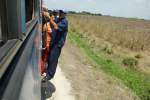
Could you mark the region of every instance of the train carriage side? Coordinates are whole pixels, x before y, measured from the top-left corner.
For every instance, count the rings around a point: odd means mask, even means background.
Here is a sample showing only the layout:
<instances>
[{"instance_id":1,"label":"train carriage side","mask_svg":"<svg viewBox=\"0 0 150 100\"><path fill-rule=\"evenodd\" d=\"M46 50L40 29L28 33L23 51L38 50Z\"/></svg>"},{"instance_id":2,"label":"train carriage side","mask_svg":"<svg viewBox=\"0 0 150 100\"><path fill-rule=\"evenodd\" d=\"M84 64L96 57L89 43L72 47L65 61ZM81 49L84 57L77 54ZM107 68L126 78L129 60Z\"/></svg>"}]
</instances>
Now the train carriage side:
<instances>
[{"instance_id":1,"label":"train carriage side","mask_svg":"<svg viewBox=\"0 0 150 100\"><path fill-rule=\"evenodd\" d=\"M41 14L40 16L41 8L41 0L1 0L0 3L0 100L40 100L41 98L41 88L40 71L39 60L40 62L41 34Z\"/></svg>"}]
</instances>

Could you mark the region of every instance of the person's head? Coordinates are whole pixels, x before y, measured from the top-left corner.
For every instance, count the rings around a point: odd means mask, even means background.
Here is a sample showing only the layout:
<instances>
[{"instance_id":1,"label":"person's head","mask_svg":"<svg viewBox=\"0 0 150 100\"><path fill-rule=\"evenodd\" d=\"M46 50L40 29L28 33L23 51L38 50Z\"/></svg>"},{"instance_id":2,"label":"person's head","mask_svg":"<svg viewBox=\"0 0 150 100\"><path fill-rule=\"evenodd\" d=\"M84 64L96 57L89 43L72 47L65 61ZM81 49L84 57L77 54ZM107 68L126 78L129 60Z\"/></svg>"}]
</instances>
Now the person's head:
<instances>
[{"instance_id":1,"label":"person's head","mask_svg":"<svg viewBox=\"0 0 150 100\"><path fill-rule=\"evenodd\" d=\"M50 13L50 18L51 20L55 20L55 17L53 13Z\"/></svg>"},{"instance_id":2,"label":"person's head","mask_svg":"<svg viewBox=\"0 0 150 100\"><path fill-rule=\"evenodd\" d=\"M53 13L53 15L56 16L54 17L59 16L59 10L54 10Z\"/></svg>"},{"instance_id":3,"label":"person's head","mask_svg":"<svg viewBox=\"0 0 150 100\"><path fill-rule=\"evenodd\" d=\"M42 11L47 12L48 12L48 8L46 7L42 7Z\"/></svg>"},{"instance_id":4,"label":"person's head","mask_svg":"<svg viewBox=\"0 0 150 100\"><path fill-rule=\"evenodd\" d=\"M43 25L44 24L50 21L50 16L48 10L48 8L44 7L42 9L42 18L43 16L42 21Z\"/></svg>"},{"instance_id":5,"label":"person's head","mask_svg":"<svg viewBox=\"0 0 150 100\"><path fill-rule=\"evenodd\" d=\"M54 12L52 10L48 10L49 14L52 14Z\"/></svg>"},{"instance_id":6,"label":"person's head","mask_svg":"<svg viewBox=\"0 0 150 100\"><path fill-rule=\"evenodd\" d=\"M44 17L45 17L49 18L50 16L49 15L48 8L44 7L43 6L42 12Z\"/></svg>"},{"instance_id":7,"label":"person's head","mask_svg":"<svg viewBox=\"0 0 150 100\"><path fill-rule=\"evenodd\" d=\"M67 13L68 12L62 11L64 10L59 10L59 18L65 18Z\"/></svg>"}]
</instances>

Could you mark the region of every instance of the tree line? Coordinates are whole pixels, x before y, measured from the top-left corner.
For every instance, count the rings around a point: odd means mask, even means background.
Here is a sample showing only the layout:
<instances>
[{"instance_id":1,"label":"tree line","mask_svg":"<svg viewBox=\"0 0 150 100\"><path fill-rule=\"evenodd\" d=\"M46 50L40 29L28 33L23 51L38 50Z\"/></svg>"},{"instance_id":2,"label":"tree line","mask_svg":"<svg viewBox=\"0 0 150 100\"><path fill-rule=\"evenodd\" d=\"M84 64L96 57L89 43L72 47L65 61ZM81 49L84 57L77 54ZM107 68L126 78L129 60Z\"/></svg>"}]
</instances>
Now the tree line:
<instances>
[{"instance_id":1,"label":"tree line","mask_svg":"<svg viewBox=\"0 0 150 100\"><path fill-rule=\"evenodd\" d=\"M72 11L67 12L70 14L76 14L89 15L98 16L102 16L102 14L100 13L93 13L85 11L80 12Z\"/></svg>"}]
</instances>

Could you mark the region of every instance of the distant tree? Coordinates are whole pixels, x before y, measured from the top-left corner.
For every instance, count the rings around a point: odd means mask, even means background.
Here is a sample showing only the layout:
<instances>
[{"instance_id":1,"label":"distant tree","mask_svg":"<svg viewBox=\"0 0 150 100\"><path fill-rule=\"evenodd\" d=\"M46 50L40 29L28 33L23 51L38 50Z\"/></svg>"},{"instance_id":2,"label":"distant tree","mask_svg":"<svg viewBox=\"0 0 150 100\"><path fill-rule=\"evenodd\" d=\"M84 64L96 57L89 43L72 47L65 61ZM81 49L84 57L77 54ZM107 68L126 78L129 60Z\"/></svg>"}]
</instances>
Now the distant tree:
<instances>
[{"instance_id":1,"label":"distant tree","mask_svg":"<svg viewBox=\"0 0 150 100\"><path fill-rule=\"evenodd\" d=\"M102 14L100 13L93 13L85 11L78 12L74 11L69 11L70 14L78 14L87 15L98 16L102 16Z\"/></svg>"},{"instance_id":2,"label":"distant tree","mask_svg":"<svg viewBox=\"0 0 150 100\"><path fill-rule=\"evenodd\" d=\"M76 14L78 12L72 11L67 12L71 14Z\"/></svg>"}]
</instances>

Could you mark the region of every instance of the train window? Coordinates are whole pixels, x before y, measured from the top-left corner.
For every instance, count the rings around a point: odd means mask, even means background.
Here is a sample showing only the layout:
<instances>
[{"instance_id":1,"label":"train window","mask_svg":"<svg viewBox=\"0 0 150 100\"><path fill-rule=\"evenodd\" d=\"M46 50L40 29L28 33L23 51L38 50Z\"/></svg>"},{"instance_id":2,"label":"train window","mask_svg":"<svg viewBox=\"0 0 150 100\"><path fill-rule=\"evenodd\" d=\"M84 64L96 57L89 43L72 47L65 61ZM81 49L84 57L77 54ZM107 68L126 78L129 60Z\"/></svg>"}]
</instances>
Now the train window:
<instances>
[{"instance_id":1,"label":"train window","mask_svg":"<svg viewBox=\"0 0 150 100\"><path fill-rule=\"evenodd\" d=\"M34 15L34 0L25 0L26 7L25 5L26 11L26 22L28 22L33 19Z\"/></svg>"},{"instance_id":2,"label":"train window","mask_svg":"<svg viewBox=\"0 0 150 100\"><path fill-rule=\"evenodd\" d=\"M2 40L2 36L1 27L1 18L0 20L0 42Z\"/></svg>"},{"instance_id":3,"label":"train window","mask_svg":"<svg viewBox=\"0 0 150 100\"><path fill-rule=\"evenodd\" d=\"M2 17L1 21L2 25L2 37L3 41L5 38L5 41L12 39L20 39L20 41L23 37L23 34L21 33L23 33L25 29L24 30L25 22L25 13L23 1L25 0L0 0L2 1L1 5L3 6L2 9L3 13L2 11Z\"/></svg>"},{"instance_id":4,"label":"train window","mask_svg":"<svg viewBox=\"0 0 150 100\"><path fill-rule=\"evenodd\" d=\"M6 32L7 34L6 29L5 27L6 25L4 20L5 16L5 12L6 12L4 8L5 6L1 4L4 4L4 0L1 0L0 3L0 48L2 43L3 42L7 39L6 36ZM5 34L4 35L4 33L5 33Z\"/></svg>"},{"instance_id":5,"label":"train window","mask_svg":"<svg viewBox=\"0 0 150 100\"><path fill-rule=\"evenodd\" d=\"M38 6L39 2L38 0L34 0L34 12L35 16L38 16L39 12L38 13L39 7L38 9L39 4Z\"/></svg>"}]
</instances>

